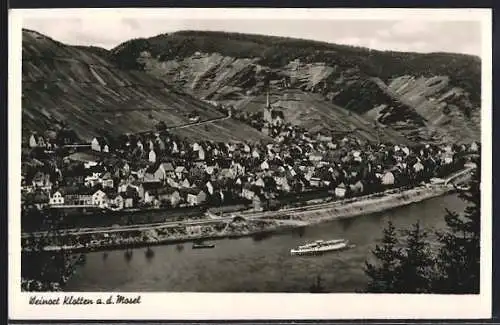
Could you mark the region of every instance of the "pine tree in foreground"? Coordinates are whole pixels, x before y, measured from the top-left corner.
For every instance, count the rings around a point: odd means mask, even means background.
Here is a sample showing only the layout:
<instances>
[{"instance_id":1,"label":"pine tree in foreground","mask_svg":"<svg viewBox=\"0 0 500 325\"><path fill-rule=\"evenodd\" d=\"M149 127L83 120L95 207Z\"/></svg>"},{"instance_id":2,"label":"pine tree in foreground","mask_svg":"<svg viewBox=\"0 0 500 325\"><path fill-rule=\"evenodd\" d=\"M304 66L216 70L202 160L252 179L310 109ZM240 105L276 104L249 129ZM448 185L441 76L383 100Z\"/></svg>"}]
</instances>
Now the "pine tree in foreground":
<instances>
[{"instance_id":1,"label":"pine tree in foreground","mask_svg":"<svg viewBox=\"0 0 500 325\"><path fill-rule=\"evenodd\" d=\"M431 291L431 286L434 275L434 268L435 262L432 256L428 239L428 233L422 229L419 222L413 225L411 229L403 231L406 236L406 244L402 251L399 270L396 272L398 292L407 293L426 293Z\"/></svg>"},{"instance_id":2,"label":"pine tree in foreground","mask_svg":"<svg viewBox=\"0 0 500 325\"><path fill-rule=\"evenodd\" d=\"M473 173L469 191L460 193L460 197L464 200L469 203L463 215L448 211L445 217L448 229L438 233L439 241L442 246L438 253L437 264L439 274L434 285L434 291L441 293L455 293L470 294L479 293L480 275L480 174L480 168L479 161L476 161L477 167Z\"/></svg>"},{"instance_id":3,"label":"pine tree in foreground","mask_svg":"<svg viewBox=\"0 0 500 325\"><path fill-rule=\"evenodd\" d=\"M480 171L479 160L476 161L477 168L473 174L469 190L460 193L460 197L469 203L463 215L458 214L447 210L445 217L447 228L443 231L437 232L439 248L436 255L430 249L427 232L421 229L419 223L415 224L411 230L405 232L407 237L406 243L402 248L398 248L398 240L394 226L390 223L385 230L381 246L377 245L372 252L377 261L376 265L366 262L365 273L370 279L366 291L377 293L420 293L473 294L479 293L480 277Z\"/></svg>"},{"instance_id":4,"label":"pine tree in foreground","mask_svg":"<svg viewBox=\"0 0 500 325\"><path fill-rule=\"evenodd\" d=\"M398 279L398 272L400 265L400 260L402 252L400 247L395 227L390 220L387 227L383 230L383 237L381 245L376 245L375 249L372 252L378 263L376 265L365 261L365 273L370 279L367 288L367 292L382 293L397 293L399 288L400 282Z\"/></svg>"}]
</instances>

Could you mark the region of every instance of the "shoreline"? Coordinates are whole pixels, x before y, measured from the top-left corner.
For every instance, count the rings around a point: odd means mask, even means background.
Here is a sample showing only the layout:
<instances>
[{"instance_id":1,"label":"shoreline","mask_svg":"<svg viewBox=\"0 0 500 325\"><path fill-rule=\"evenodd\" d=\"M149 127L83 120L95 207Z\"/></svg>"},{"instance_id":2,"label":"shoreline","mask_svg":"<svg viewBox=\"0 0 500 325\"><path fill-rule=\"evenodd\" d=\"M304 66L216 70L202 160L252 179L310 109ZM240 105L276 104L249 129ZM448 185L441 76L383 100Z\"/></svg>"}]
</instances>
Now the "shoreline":
<instances>
[{"instance_id":1,"label":"shoreline","mask_svg":"<svg viewBox=\"0 0 500 325\"><path fill-rule=\"evenodd\" d=\"M349 218L361 215L381 212L412 204L451 193L453 189L447 186L434 185L430 186L422 186L406 190L391 190L384 192L356 198L276 211L268 211L251 214L239 214L245 220L236 222L233 218L215 219L203 219L197 223L181 224L169 224L141 225L139 230L134 228L120 229L113 229L113 233L119 236L113 243L106 235L98 241L89 242L85 245L46 245L44 251L51 252L65 251L71 253L81 253L112 250L134 249L157 246L179 244L202 240L211 240L228 239L271 234L290 229L304 227L335 220ZM68 233L60 238L68 238L84 235L76 233ZM97 227L91 235L107 233ZM188 227L199 227L198 231L188 233ZM132 237L128 236L130 232L140 233ZM23 252L31 252L28 248L23 248ZM218 230L221 226L225 230Z\"/></svg>"}]
</instances>

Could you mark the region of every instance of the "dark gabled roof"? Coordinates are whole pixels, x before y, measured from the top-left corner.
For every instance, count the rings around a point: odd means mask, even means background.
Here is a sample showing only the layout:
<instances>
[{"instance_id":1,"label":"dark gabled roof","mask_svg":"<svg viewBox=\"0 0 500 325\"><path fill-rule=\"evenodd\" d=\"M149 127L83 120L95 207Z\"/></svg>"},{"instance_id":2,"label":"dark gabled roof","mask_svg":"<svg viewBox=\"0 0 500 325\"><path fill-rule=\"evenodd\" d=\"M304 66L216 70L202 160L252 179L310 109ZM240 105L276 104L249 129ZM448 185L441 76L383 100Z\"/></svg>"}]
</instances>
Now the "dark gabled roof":
<instances>
[{"instance_id":1,"label":"dark gabled roof","mask_svg":"<svg viewBox=\"0 0 500 325\"><path fill-rule=\"evenodd\" d=\"M150 181L144 182L141 183L144 189L146 190L157 189L162 187L163 186L161 182L159 181L154 180Z\"/></svg>"},{"instance_id":2,"label":"dark gabled roof","mask_svg":"<svg viewBox=\"0 0 500 325\"><path fill-rule=\"evenodd\" d=\"M77 187L61 187L54 191L53 193L60 192L63 196L68 195L78 194L80 189Z\"/></svg>"},{"instance_id":3,"label":"dark gabled roof","mask_svg":"<svg viewBox=\"0 0 500 325\"><path fill-rule=\"evenodd\" d=\"M36 193L33 198L33 203L47 203L49 201L49 197L44 193Z\"/></svg>"},{"instance_id":4,"label":"dark gabled roof","mask_svg":"<svg viewBox=\"0 0 500 325\"><path fill-rule=\"evenodd\" d=\"M155 164L153 165L148 166L145 172L150 174L154 174L158 169L158 165Z\"/></svg>"},{"instance_id":5,"label":"dark gabled roof","mask_svg":"<svg viewBox=\"0 0 500 325\"><path fill-rule=\"evenodd\" d=\"M271 116L274 120L274 118L278 118L278 117L282 119L284 119L284 114L282 110L277 109L273 109L271 112Z\"/></svg>"},{"instance_id":6,"label":"dark gabled roof","mask_svg":"<svg viewBox=\"0 0 500 325\"><path fill-rule=\"evenodd\" d=\"M101 136L96 136L98 137L95 137L101 146L103 146L109 142L105 139L105 138Z\"/></svg>"},{"instance_id":7,"label":"dark gabled roof","mask_svg":"<svg viewBox=\"0 0 500 325\"><path fill-rule=\"evenodd\" d=\"M161 195L169 195L179 191L177 189L169 186L158 189L158 194Z\"/></svg>"}]
</instances>

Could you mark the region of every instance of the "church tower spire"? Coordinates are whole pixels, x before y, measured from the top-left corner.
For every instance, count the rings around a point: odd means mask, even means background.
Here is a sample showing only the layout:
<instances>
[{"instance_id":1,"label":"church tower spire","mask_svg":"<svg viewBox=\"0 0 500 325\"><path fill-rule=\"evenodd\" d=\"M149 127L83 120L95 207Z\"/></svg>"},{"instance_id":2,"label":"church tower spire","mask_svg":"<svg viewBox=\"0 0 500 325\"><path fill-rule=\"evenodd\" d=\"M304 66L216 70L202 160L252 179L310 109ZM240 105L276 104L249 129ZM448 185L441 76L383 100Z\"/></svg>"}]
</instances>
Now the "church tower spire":
<instances>
[{"instance_id":1,"label":"church tower spire","mask_svg":"<svg viewBox=\"0 0 500 325\"><path fill-rule=\"evenodd\" d=\"M264 121L267 123L272 123L272 116L271 112L272 110L270 102L270 98L269 89L270 88L268 82L266 85L266 105L264 108Z\"/></svg>"},{"instance_id":2,"label":"church tower spire","mask_svg":"<svg viewBox=\"0 0 500 325\"><path fill-rule=\"evenodd\" d=\"M269 90L269 86L267 87L266 96L266 108L270 109L268 108L270 108L270 103Z\"/></svg>"}]
</instances>

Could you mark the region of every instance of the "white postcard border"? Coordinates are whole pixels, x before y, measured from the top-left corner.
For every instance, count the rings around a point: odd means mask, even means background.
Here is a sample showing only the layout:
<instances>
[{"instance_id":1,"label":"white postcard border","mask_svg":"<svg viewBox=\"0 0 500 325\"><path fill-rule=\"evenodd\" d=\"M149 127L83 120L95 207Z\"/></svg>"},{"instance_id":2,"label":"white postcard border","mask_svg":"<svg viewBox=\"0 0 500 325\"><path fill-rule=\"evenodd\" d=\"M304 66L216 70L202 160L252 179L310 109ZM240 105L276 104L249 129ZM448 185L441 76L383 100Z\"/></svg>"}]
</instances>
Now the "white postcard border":
<instances>
[{"instance_id":1,"label":"white postcard border","mask_svg":"<svg viewBox=\"0 0 500 325\"><path fill-rule=\"evenodd\" d=\"M9 232L9 318L14 319L32 320L59 319L101 320L132 319L154 320L158 319L181 320L222 319L392 319L491 318L492 256L492 195L492 135L491 131L492 103L492 56L491 11L487 9L268 9L176 9L62 9L10 10L9 15L9 106L8 110L9 128L9 192L8 218ZM20 288L20 215L21 111L21 94L22 18L30 16L80 16L89 14L98 17L102 15L143 16L147 18L185 15L191 19L245 18L262 19L352 19L400 19L404 16L413 19L462 20L481 20L482 26L482 176L485 181L482 183L481 294L456 296L433 295L355 294L287 294L165 293L141 293L142 305L78 305L34 306L29 304L29 297L36 293L21 293ZM111 293L74 293L75 296L106 299ZM44 297L64 297L72 293L43 293Z\"/></svg>"}]
</instances>

